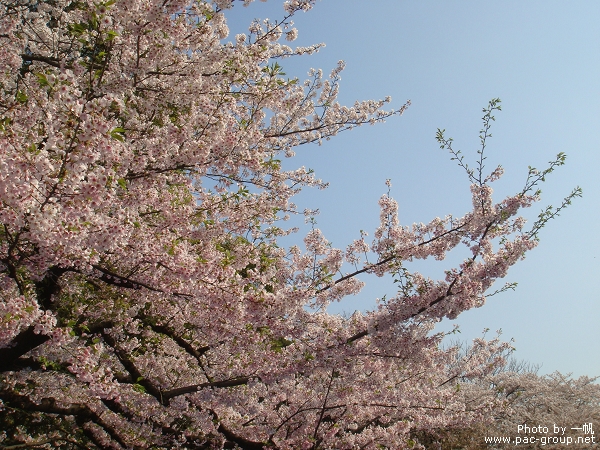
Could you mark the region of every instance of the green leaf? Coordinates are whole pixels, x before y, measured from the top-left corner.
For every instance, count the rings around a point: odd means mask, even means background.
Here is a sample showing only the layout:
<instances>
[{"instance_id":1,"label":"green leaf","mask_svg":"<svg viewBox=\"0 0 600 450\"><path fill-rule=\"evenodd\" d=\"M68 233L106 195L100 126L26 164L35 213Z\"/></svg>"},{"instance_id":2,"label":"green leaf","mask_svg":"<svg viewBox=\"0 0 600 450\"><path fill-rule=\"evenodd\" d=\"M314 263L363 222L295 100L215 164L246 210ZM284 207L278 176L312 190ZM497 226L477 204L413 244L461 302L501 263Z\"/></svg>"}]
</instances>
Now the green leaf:
<instances>
[{"instance_id":1,"label":"green leaf","mask_svg":"<svg viewBox=\"0 0 600 450\"><path fill-rule=\"evenodd\" d=\"M107 32L108 38L107 36L107 41L111 41L114 40L115 37L119 35L116 31L111 30Z\"/></svg>"},{"instance_id":2,"label":"green leaf","mask_svg":"<svg viewBox=\"0 0 600 450\"><path fill-rule=\"evenodd\" d=\"M272 339L271 346L271 350L272 350L278 353L281 353L283 348L284 348L292 344L294 342L283 337L280 337L273 340Z\"/></svg>"},{"instance_id":3,"label":"green leaf","mask_svg":"<svg viewBox=\"0 0 600 450\"><path fill-rule=\"evenodd\" d=\"M117 127L110 132L111 137L115 139L121 141L119 142L124 142L124 134L126 130L124 128L120 127Z\"/></svg>"},{"instance_id":4,"label":"green leaf","mask_svg":"<svg viewBox=\"0 0 600 450\"><path fill-rule=\"evenodd\" d=\"M78 35L84 33L87 29L87 24L83 23L78 23L74 24L70 24L68 27L68 31L72 34Z\"/></svg>"},{"instance_id":5,"label":"green leaf","mask_svg":"<svg viewBox=\"0 0 600 450\"><path fill-rule=\"evenodd\" d=\"M132 385L133 389L137 392L141 393L145 393L147 392L145 387L137 383L136 383Z\"/></svg>"},{"instance_id":6,"label":"green leaf","mask_svg":"<svg viewBox=\"0 0 600 450\"><path fill-rule=\"evenodd\" d=\"M94 13L93 12L89 21L90 29L93 30L97 30L99 27L99 21L97 15Z\"/></svg>"},{"instance_id":7,"label":"green leaf","mask_svg":"<svg viewBox=\"0 0 600 450\"><path fill-rule=\"evenodd\" d=\"M41 73L36 73L35 75L38 79L40 86L48 86L49 84L46 75Z\"/></svg>"},{"instance_id":8,"label":"green leaf","mask_svg":"<svg viewBox=\"0 0 600 450\"><path fill-rule=\"evenodd\" d=\"M7 117L3 117L5 118L0 119L0 131L4 132L6 129L6 127L10 125L12 121L11 120L11 119Z\"/></svg>"},{"instance_id":9,"label":"green leaf","mask_svg":"<svg viewBox=\"0 0 600 450\"><path fill-rule=\"evenodd\" d=\"M18 102L23 104L27 102L28 98L28 96L24 93L22 91L18 91L16 95L16 99Z\"/></svg>"}]
</instances>

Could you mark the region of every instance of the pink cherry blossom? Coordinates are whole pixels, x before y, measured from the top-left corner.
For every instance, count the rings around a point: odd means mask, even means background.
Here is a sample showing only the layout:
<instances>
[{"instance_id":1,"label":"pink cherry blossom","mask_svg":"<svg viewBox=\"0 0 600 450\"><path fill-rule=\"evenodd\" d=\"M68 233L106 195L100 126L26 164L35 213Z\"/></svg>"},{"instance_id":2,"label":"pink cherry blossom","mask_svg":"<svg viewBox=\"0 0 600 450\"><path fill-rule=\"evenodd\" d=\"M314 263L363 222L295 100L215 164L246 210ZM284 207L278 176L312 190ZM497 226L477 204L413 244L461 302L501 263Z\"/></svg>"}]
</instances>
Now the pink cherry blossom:
<instances>
[{"instance_id":1,"label":"pink cherry blossom","mask_svg":"<svg viewBox=\"0 0 600 450\"><path fill-rule=\"evenodd\" d=\"M487 290L537 244L536 233L557 211L547 210L529 230L519 212L538 200L537 184L565 158L561 154L548 170L530 174L523 189L496 203L491 185L503 173L498 169L488 175L473 171L460 159L471 183L472 209L461 217L446 216L410 226L401 223L390 191L380 198L380 224L368 243L366 231L343 251L334 247L314 224L304 238L304 248L282 246L282 238L297 230L284 228L287 217L301 213L291 199L304 187L327 187L308 168L284 169L281 160L310 143L319 144L343 131L403 114L409 102L394 111L384 109L391 99L362 101L346 107L337 102L344 62L340 62L327 76L315 68L304 83L282 76L286 58L313 54L321 45L293 48L285 44L297 36L290 17L312 8L314 0L285 1L282 21L254 21L248 35L229 38L226 16L234 0L197 1L157 0L2 2L0 18L0 407L18 416L19 424L0 419L11 430L2 437L7 446L127 448L207 448L290 449L419 448L414 434L444 427L465 427L483 420L502 407L494 396L474 397L457 387L457 380L481 381L502 365L510 346L497 340L478 340L466 357L440 345L444 335L432 332L437 322L483 304ZM327 313L328 304L359 292L363 272L395 278L399 289L374 309L345 318ZM404 264L415 259L444 259L447 253L465 245L471 255L437 281L408 270ZM452 149L440 132L439 143Z\"/></svg>"}]
</instances>

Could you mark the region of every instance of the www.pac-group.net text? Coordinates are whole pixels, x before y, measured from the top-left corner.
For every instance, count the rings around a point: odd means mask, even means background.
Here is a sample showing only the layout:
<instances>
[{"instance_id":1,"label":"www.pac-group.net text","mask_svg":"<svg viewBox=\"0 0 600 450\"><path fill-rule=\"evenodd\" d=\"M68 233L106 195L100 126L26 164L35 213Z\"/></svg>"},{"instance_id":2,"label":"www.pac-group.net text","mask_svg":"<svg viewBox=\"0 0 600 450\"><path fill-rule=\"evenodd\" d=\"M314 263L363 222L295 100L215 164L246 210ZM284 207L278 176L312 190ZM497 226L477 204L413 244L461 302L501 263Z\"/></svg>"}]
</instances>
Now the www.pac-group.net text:
<instances>
[{"instance_id":1,"label":"www.pac-group.net text","mask_svg":"<svg viewBox=\"0 0 600 450\"><path fill-rule=\"evenodd\" d=\"M536 425L538 426L518 425L516 436L504 436L484 437L485 444L509 444L515 446L537 444L542 446L549 445L576 445L589 444L590 446L598 443L594 432L592 423L585 423L579 427L565 427L555 424L548 426Z\"/></svg>"}]
</instances>

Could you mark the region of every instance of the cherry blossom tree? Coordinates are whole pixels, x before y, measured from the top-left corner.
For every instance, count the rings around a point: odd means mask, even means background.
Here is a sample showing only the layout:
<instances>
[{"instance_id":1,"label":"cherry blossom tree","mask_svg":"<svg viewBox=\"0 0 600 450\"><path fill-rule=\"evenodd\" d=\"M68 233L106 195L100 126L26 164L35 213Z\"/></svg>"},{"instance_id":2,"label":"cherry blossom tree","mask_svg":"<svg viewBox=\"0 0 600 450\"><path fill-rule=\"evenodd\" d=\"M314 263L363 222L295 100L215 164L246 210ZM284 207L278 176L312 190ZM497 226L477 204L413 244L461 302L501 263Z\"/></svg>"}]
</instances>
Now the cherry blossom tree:
<instances>
[{"instance_id":1,"label":"cherry blossom tree","mask_svg":"<svg viewBox=\"0 0 600 450\"><path fill-rule=\"evenodd\" d=\"M531 372L522 373L507 371L491 377L484 381L479 379L471 391L476 396L487 395L494 396L504 403L505 407L495 410L492 421L476 424L464 429L440 429L422 436L421 441L436 444L442 449L462 448L477 449L489 448L491 438L497 437L522 438L520 447L529 449L542 448L548 446L587 449L594 442L598 442L597 431L600 426L600 387L596 379L585 376L575 379L557 372L549 375L541 376ZM514 442L497 448L514 447Z\"/></svg>"},{"instance_id":2,"label":"cherry blossom tree","mask_svg":"<svg viewBox=\"0 0 600 450\"><path fill-rule=\"evenodd\" d=\"M575 379L570 376L557 372L544 376L539 376L533 373L526 373L504 372L492 378L492 386L500 398L501 396L510 408L498 416L498 420L492 428L496 433L519 430L517 426L527 424L530 428L538 425L547 426L554 424L565 428L564 436L579 437L592 436L591 431L595 434L600 426L600 386L597 382L598 378L592 378L584 376ZM579 448L589 447L590 441L584 445Z\"/></svg>"},{"instance_id":3,"label":"cherry blossom tree","mask_svg":"<svg viewBox=\"0 0 600 450\"><path fill-rule=\"evenodd\" d=\"M486 174L484 151L499 100L493 100L484 111L480 155L472 169L440 130L437 139L467 172L474 207L462 217L447 216L409 227L399 224L396 201L387 193L380 198L381 222L370 243L364 233L344 250L334 248L316 227L304 237L304 249L277 245L295 229L284 226L287 218L300 212L290 199L304 186L326 186L307 169L285 170L282 160L304 144L319 143L353 127L380 122L405 110L383 110L390 99L341 106L337 100L342 62L327 77L314 69L306 82L284 77L282 59L314 53L320 46L290 48L297 34L290 17L313 6L311 0L286 0L282 21L252 22L248 34L229 37L225 17L234 1L142 0L2 0L0 14L0 421L5 445L18 447L105 448L241 448L246 449L417 448L414 431L464 425L487 418L502 402L487 397L478 402L465 395L457 379L479 379L501 365L510 346L498 340L477 340L468 356L439 346L444 334L431 332L437 322L483 304L486 291L536 244L539 229L580 193L576 189L559 208L544 210L530 229L518 212L539 199L538 184L565 159L561 153L544 171L531 170L521 191L494 203L490 184L503 175L500 167ZM328 304L360 291L362 273L395 277L399 291L371 311L346 318L326 313ZM412 259L444 259L447 251L466 246L471 255L439 281L407 269Z\"/></svg>"},{"instance_id":4,"label":"cherry blossom tree","mask_svg":"<svg viewBox=\"0 0 600 450\"><path fill-rule=\"evenodd\" d=\"M442 427L437 429L419 430L416 434L420 442L425 444L427 448L437 448L441 450L462 449L483 450L491 447L494 438L499 439L492 448L513 448L515 444L514 438L520 438L519 447L530 449L545 448L563 448L588 449L593 442L597 442L597 431L600 427L600 385L597 377L582 376L577 378L557 372L547 375L538 375L539 366L534 365L511 358L508 364L485 377L469 380L461 380L462 388L472 401L480 403L484 397L498 401L503 406L495 409L487 420L464 427ZM510 443L501 441L510 438ZM467 348L466 353L471 352L472 348Z\"/></svg>"}]
</instances>

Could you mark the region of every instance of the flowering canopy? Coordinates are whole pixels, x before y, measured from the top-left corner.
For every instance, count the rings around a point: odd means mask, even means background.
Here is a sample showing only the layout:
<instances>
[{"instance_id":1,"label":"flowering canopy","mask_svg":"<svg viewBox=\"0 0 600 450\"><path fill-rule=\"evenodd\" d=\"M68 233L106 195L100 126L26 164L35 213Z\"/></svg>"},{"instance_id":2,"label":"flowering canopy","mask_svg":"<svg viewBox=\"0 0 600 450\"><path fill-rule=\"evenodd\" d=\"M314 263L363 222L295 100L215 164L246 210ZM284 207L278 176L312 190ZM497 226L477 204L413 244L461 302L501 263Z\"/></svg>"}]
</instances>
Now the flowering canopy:
<instances>
[{"instance_id":1,"label":"flowering canopy","mask_svg":"<svg viewBox=\"0 0 600 450\"><path fill-rule=\"evenodd\" d=\"M344 251L332 248L317 228L305 237L306 250L278 247L278 239L293 231L281 228L281 220L298 211L290 200L303 186L324 186L308 169L283 170L280 158L293 156L293 148L404 112L381 110L389 99L342 106L336 101L342 63L327 78L314 69L305 83L283 77L280 59L313 53L320 47L292 48L280 41L298 36L289 19L297 11L311 9L312 0L286 0L283 21L253 22L248 33L228 42L225 15L233 0L198 1L180 0L2 0L0 16L0 395L6 442L42 446L120 448L398 448L418 445L409 435L415 430L467 424L485 417L496 401L467 402L455 380L481 377L501 364L507 344L480 340L468 356L459 357L456 349L440 350L441 334L430 335L434 323L484 303L484 292L535 244L538 229L557 212L548 209L528 232L517 212L538 199L537 184L564 159L563 154L544 172L531 171L523 191L494 204L490 184L501 175L500 167L486 177L483 172L483 149L497 99L485 110L481 157L477 170L471 170L440 131L438 141L452 152L470 176L474 209L461 218L447 217L408 227L398 224L397 203L387 194L380 199L381 223L369 245L363 236ZM345 318L325 313L327 304L361 290L356 276L366 272L397 277L399 292L372 312ZM402 263L417 258L444 259L445 253L464 244L472 255L438 282L408 271ZM343 263L356 265L354 273L342 274Z\"/></svg>"},{"instance_id":2,"label":"flowering canopy","mask_svg":"<svg viewBox=\"0 0 600 450\"><path fill-rule=\"evenodd\" d=\"M506 406L494 412L494 421L489 423L479 423L462 429L454 428L423 431L419 433L420 441L429 447L444 450L460 448L476 450L484 450L490 448L513 448L517 445L526 448L542 448L548 446L556 448L588 449L593 442L597 442L596 431L600 425L600 385L596 383L599 378L590 378L585 376L575 379L557 372L542 376L536 374L537 368L510 364L496 373L464 385L473 398L494 396Z\"/></svg>"}]
</instances>

